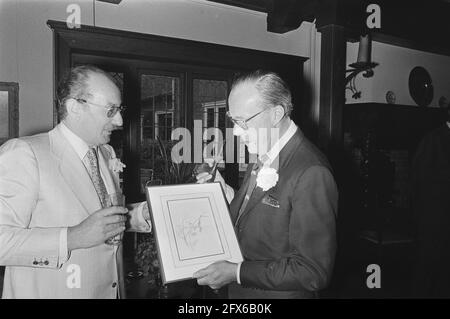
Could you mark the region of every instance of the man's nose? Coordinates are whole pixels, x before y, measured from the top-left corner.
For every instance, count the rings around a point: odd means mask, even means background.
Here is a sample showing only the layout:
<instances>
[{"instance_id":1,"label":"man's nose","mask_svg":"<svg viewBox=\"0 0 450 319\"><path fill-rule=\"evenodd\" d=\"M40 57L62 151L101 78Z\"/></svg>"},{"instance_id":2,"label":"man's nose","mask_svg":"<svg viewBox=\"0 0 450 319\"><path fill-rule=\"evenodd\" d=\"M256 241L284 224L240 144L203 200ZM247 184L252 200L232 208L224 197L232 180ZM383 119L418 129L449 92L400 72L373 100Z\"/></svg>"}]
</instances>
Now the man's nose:
<instances>
[{"instance_id":1,"label":"man's nose","mask_svg":"<svg viewBox=\"0 0 450 319\"><path fill-rule=\"evenodd\" d=\"M116 127L117 126L121 127L123 124L123 119L120 111L115 114L115 115L112 119L112 125L113 123Z\"/></svg>"}]
</instances>

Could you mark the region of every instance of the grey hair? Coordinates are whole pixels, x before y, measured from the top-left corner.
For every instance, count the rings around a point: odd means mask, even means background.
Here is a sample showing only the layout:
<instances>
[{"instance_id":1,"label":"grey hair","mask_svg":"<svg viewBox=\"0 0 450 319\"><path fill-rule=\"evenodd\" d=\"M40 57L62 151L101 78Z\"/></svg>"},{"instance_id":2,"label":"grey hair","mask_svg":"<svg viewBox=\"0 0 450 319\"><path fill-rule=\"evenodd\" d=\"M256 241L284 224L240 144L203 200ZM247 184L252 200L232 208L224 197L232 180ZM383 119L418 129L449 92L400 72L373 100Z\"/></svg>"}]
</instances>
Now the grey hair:
<instances>
[{"instance_id":1,"label":"grey hair","mask_svg":"<svg viewBox=\"0 0 450 319\"><path fill-rule=\"evenodd\" d=\"M282 106L287 116L290 116L293 108L291 92L286 82L275 72L258 69L258 70L240 74L235 78L232 84L231 89L244 82L253 82L264 104L270 107L274 107L278 105Z\"/></svg>"},{"instance_id":2,"label":"grey hair","mask_svg":"<svg viewBox=\"0 0 450 319\"><path fill-rule=\"evenodd\" d=\"M91 65L82 65L70 69L64 76L60 82L58 86L57 93L57 104L58 116L60 120L63 120L67 115L66 101L71 98L81 98L88 93L88 84L89 76L94 73L102 74L108 78L115 83L114 79L112 78L110 74L103 70L95 66Z\"/></svg>"}]
</instances>

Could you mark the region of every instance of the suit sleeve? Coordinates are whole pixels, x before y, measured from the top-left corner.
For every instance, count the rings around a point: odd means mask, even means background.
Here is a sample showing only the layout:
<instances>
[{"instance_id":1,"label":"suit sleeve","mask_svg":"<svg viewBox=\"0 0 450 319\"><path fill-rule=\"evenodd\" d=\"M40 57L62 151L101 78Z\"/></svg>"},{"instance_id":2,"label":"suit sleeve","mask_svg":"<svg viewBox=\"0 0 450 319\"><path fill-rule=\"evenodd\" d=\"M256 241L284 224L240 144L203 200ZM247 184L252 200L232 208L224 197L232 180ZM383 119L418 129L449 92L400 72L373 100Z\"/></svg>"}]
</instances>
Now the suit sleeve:
<instances>
[{"instance_id":1,"label":"suit sleeve","mask_svg":"<svg viewBox=\"0 0 450 319\"><path fill-rule=\"evenodd\" d=\"M331 173L327 168L320 166L313 166L304 172L297 182L293 190L291 203L292 207L289 229L290 254L283 258L277 260L261 261L244 261L241 266L240 278L243 285L271 290L295 290L302 288L311 291L317 291L325 288L330 279L333 268L336 249L336 221L338 194L337 188Z\"/></svg>"},{"instance_id":2,"label":"suit sleeve","mask_svg":"<svg viewBox=\"0 0 450 319\"><path fill-rule=\"evenodd\" d=\"M30 146L25 141L14 139L9 141L0 148L0 265L13 266L25 266L43 268L57 268L61 267L59 247L62 228L30 228L33 212L37 204L39 192L39 173L36 158Z\"/></svg>"}]
</instances>

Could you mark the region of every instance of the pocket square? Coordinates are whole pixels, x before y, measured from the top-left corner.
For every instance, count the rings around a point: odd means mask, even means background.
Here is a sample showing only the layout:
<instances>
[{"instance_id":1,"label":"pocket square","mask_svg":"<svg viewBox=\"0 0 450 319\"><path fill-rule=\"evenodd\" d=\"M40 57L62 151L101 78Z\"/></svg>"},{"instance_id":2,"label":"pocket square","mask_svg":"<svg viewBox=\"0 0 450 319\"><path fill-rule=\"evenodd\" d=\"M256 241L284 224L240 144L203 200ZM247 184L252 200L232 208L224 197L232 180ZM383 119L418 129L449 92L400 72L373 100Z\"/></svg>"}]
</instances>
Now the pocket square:
<instances>
[{"instance_id":1,"label":"pocket square","mask_svg":"<svg viewBox=\"0 0 450 319\"><path fill-rule=\"evenodd\" d=\"M262 203L279 209L280 205L277 199L270 195L263 196Z\"/></svg>"}]
</instances>

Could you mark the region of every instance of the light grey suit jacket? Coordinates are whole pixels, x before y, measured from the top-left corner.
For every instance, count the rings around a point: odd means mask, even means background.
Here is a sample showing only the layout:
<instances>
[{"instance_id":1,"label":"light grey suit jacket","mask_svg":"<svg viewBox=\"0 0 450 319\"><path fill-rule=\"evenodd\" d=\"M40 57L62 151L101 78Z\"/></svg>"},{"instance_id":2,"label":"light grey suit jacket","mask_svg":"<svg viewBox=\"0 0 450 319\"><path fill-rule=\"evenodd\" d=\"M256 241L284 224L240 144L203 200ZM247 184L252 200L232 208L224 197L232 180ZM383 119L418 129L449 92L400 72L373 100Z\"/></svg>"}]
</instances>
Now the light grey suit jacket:
<instances>
[{"instance_id":1,"label":"light grey suit jacket","mask_svg":"<svg viewBox=\"0 0 450 319\"><path fill-rule=\"evenodd\" d=\"M91 248L73 250L65 264L60 255L60 234L62 228L77 225L94 212L102 208L93 184L82 162L62 134L58 126L49 132L33 136L10 140L0 148L0 265L6 265L4 283L3 298L109 298L124 297L124 285L122 263L122 247L103 244ZM103 145L98 150L107 161L116 155L110 145ZM131 211L132 227L137 231L144 231L144 225L137 222L137 208ZM118 174L108 169L109 177L113 179L119 193ZM73 284L79 279L80 286Z\"/></svg>"}]
</instances>

